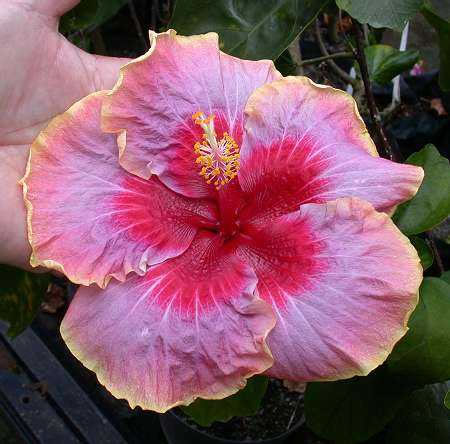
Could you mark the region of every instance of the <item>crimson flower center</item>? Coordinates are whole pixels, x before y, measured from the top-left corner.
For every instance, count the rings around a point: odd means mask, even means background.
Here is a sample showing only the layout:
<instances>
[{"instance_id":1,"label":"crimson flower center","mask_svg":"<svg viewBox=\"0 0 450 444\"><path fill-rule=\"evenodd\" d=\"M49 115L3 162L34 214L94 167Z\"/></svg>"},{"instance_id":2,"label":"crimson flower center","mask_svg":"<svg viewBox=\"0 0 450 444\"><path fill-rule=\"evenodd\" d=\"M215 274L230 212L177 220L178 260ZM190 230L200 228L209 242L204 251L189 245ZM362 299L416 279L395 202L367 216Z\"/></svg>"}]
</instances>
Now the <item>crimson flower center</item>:
<instances>
[{"instance_id":1,"label":"crimson flower center","mask_svg":"<svg viewBox=\"0 0 450 444\"><path fill-rule=\"evenodd\" d=\"M221 236L226 241L236 237L240 231L239 209L240 196L235 194L235 187L229 187L225 192L221 188L231 181L237 176L240 165L240 148L234 139L226 132L222 132L221 137L219 137L214 124L215 116L212 114L207 117L203 111L199 111L191 116L195 124L200 126L203 129L202 140L194 143L194 151L196 155L195 161L200 167L199 175L205 179L206 183L215 186L217 192L217 200L219 211L219 217L214 227L210 226L206 228L215 232Z\"/></svg>"},{"instance_id":2,"label":"crimson flower center","mask_svg":"<svg viewBox=\"0 0 450 444\"><path fill-rule=\"evenodd\" d=\"M236 207L234 210L229 207L233 204L229 199L219 197L219 213L217 219L214 221L208 218L198 216L191 220L198 228L213 232L223 237L225 241L230 240L241 234L241 229L243 226L239 216L239 211Z\"/></svg>"},{"instance_id":3,"label":"crimson flower center","mask_svg":"<svg viewBox=\"0 0 450 444\"><path fill-rule=\"evenodd\" d=\"M230 240L240 234L240 228L241 224L238 216L233 218L221 218L218 233L226 240Z\"/></svg>"}]
</instances>

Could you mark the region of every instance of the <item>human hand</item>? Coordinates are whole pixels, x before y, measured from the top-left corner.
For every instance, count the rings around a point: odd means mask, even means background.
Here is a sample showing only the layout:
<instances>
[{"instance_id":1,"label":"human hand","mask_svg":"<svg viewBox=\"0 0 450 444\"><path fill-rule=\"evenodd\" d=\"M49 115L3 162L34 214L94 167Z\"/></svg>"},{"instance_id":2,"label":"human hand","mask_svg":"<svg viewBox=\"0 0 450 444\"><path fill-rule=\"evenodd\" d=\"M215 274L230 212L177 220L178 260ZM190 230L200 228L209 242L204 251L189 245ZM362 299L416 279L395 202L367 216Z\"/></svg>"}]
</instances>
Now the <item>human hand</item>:
<instances>
[{"instance_id":1,"label":"human hand","mask_svg":"<svg viewBox=\"0 0 450 444\"><path fill-rule=\"evenodd\" d=\"M66 110L72 103L94 91L111 88L117 79L118 69L128 60L91 55L74 46L58 32L59 17L77 4L81 0L0 0L0 158L0 263L4 263L30 269L29 258L31 251L26 232L26 214L22 196L22 190L18 182L24 174L30 145L38 134L54 116Z\"/></svg>"}]
</instances>

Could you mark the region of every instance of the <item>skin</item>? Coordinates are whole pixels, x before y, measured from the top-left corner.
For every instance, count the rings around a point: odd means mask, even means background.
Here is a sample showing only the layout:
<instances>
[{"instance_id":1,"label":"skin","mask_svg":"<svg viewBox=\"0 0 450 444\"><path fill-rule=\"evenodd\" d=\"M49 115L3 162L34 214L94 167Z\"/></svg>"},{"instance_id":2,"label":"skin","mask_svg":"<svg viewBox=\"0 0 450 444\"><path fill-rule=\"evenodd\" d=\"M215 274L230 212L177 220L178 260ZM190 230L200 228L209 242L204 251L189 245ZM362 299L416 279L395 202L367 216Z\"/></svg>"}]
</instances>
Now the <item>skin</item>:
<instances>
[{"instance_id":1,"label":"skin","mask_svg":"<svg viewBox=\"0 0 450 444\"><path fill-rule=\"evenodd\" d=\"M73 45L58 33L59 17L78 4L80 0L0 0L0 63L2 67L0 81L0 262L30 270L29 259L31 251L26 232L26 214L22 194L22 188L17 182L23 177L31 143L52 118L66 110L71 104L94 91L112 88L117 79L119 68L128 60L115 58L96 56L83 51Z\"/></svg>"}]
</instances>

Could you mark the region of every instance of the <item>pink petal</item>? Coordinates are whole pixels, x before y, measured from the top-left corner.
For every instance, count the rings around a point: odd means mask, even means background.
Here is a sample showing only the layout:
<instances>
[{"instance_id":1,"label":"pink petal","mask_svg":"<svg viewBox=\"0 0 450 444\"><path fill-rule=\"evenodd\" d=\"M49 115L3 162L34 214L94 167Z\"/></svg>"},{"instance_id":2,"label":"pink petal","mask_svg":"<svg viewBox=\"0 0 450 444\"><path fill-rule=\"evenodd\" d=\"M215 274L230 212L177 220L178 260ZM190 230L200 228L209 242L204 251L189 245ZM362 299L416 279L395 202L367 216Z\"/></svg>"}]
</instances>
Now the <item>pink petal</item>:
<instances>
[{"instance_id":1,"label":"pink petal","mask_svg":"<svg viewBox=\"0 0 450 444\"><path fill-rule=\"evenodd\" d=\"M155 264L180 254L189 246L197 231L197 227L215 223L216 215L212 204L178 196L155 179L146 181L126 172L118 165L116 141L114 135L102 133L99 127L100 111L105 92L100 92L89 96L76 104L64 114L54 119L33 144L26 175L23 181L25 200L27 205L29 237L33 250L31 261L32 266L40 265L62 271L74 282L88 285L94 282L104 287L112 276L122 281L128 272L144 273L148 264Z\"/></svg>"},{"instance_id":2,"label":"pink petal","mask_svg":"<svg viewBox=\"0 0 450 444\"><path fill-rule=\"evenodd\" d=\"M299 211L279 218L266 227L245 227L249 245L240 249L240 256L253 265L258 278L258 292L261 298L272 305L277 315L277 325L269 335L268 344L276 363L266 372L272 376L295 381L332 380L367 374L385 360L395 344L407 331L407 321L417 302L418 289L422 278L422 271L417 253L406 238L395 226L386 214L376 212L370 204L355 198L347 198L324 204L303 204Z\"/></svg>"},{"instance_id":3,"label":"pink petal","mask_svg":"<svg viewBox=\"0 0 450 444\"><path fill-rule=\"evenodd\" d=\"M353 98L340 90L315 84L305 77L289 77L261 87L253 93L246 106L245 135L241 153L241 167L238 178L244 191L251 195L254 202L253 207L247 211L254 218L272 217L297 210L300 204L309 202L320 203L343 197L358 197L368 201L379 211L388 211L394 206L411 198L417 191L423 178L423 169L414 166L399 164L377 157L375 147L359 115Z\"/></svg>"},{"instance_id":4,"label":"pink petal","mask_svg":"<svg viewBox=\"0 0 450 444\"><path fill-rule=\"evenodd\" d=\"M214 192L214 186L206 184L203 178L198 175L199 169L195 162L194 143L202 140L203 130L192 122L192 114L202 110L206 116L214 114L218 125L217 131L219 138L225 130L240 144L242 137L242 116L246 101L255 88L281 77L271 61L251 61L234 58L219 51L217 34L213 33L189 37L177 36L174 30L159 34L150 31L151 48L148 53L123 67L120 79L104 106L103 113L103 126L106 131L119 133L120 161L125 169L143 178L147 178L156 173L162 182L172 189L189 197L207 196Z\"/></svg>"},{"instance_id":5,"label":"pink petal","mask_svg":"<svg viewBox=\"0 0 450 444\"><path fill-rule=\"evenodd\" d=\"M71 351L90 369L96 373L99 380L116 398L125 398L133 408L138 405L145 409L163 412L179 404L187 405L197 397L209 399L221 399L234 393L245 385L247 377L265 371L273 362L264 340L274 325L274 317L271 308L254 294L256 279L253 270L224 248L219 237L205 231L199 235L184 255L152 267L144 277L132 276L123 284L112 282L105 291L93 287L80 289L71 304L61 326L62 335Z\"/></svg>"}]
</instances>

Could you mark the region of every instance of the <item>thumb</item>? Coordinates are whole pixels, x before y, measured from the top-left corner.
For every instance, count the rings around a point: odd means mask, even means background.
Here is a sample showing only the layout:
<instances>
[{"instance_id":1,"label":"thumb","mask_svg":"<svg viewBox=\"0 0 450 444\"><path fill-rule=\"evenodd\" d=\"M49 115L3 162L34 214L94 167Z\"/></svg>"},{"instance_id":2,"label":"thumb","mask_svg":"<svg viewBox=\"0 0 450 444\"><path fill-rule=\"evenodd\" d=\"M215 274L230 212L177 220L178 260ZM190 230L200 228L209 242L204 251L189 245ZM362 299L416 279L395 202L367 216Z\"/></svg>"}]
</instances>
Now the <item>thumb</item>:
<instances>
[{"instance_id":1,"label":"thumb","mask_svg":"<svg viewBox=\"0 0 450 444\"><path fill-rule=\"evenodd\" d=\"M90 72L95 82L97 90L112 89L118 80L120 68L132 59L101 56L90 54L83 51L82 55L85 59L85 65Z\"/></svg>"}]
</instances>

